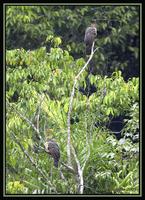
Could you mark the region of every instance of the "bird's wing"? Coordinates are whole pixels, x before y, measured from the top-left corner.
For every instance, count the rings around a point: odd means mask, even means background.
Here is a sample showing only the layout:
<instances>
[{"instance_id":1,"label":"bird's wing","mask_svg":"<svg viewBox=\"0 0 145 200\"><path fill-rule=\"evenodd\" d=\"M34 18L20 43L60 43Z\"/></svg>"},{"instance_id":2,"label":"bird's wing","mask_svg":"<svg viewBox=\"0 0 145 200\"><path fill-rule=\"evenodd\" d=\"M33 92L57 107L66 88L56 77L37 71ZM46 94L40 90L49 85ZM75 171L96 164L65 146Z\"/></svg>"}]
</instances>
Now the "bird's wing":
<instances>
[{"instance_id":1,"label":"bird's wing","mask_svg":"<svg viewBox=\"0 0 145 200\"><path fill-rule=\"evenodd\" d=\"M48 150L49 150L49 154L55 159L53 160L57 160L57 162L60 158L60 153L59 149L55 148L56 147L50 148L50 146Z\"/></svg>"}]
</instances>

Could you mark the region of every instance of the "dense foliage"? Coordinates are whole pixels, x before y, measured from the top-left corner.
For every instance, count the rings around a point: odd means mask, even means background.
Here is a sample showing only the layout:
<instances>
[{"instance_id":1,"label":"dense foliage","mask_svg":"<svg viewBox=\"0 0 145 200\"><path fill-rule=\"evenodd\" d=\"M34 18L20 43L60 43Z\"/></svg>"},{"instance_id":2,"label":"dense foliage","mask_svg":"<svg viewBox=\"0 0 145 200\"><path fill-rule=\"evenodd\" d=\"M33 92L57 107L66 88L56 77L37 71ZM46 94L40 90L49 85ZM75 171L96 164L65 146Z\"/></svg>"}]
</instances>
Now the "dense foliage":
<instances>
[{"instance_id":1,"label":"dense foliage","mask_svg":"<svg viewBox=\"0 0 145 200\"><path fill-rule=\"evenodd\" d=\"M67 138L67 117L71 92L72 90L74 79L86 62L83 40L85 29L90 23L92 18L96 18L98 33L96 44L99 48L95 53L92 61L94 70L93 74L89 73L87 69L81 76L75 89L75 93L71 121L71 139L81 165L83 165L88 154L90 152L83 174L84 180L84 194L139 194L139 79L138 75L139 67L139 6L6 6L6 64L6 194L78 194L75 176L62 165L61 162L67 163L67 154L66 150ZM52 135L60 146L61 158L59 169L54 168L52 158L47 155L44 150L44 140ZM118 116L124 116L123 127L121 131L121 136L118 141L111 130L107 128L112 119ZM82 94L80 88L87 88L86 76L90 84L96 88L95 92L89 96ZM77 170L75 159L73 158L73 167ZM34 130L32 124L39 129L39 133ZM60 176L60 172L64 174L64 179Z\"/></svg>"},{"instance_id":2,"label":"dense foliage","mask_svg":"<svg viewBox=\"0 0 145 200\"><path fill-rule=\"evenodd\" d=\"M112 73L116 69L122 70L125 78L139 75L138 59L139 43L139 6L102 6L97 6L11 6L7 6L6 25L6 44L8 49L17 48L34 49L43 46L47 46L48 51L51 47L50 39L55 36L55 37L60 36L63 42L60 48L67 50L71 50L71 55L76 58L84 57L84 46L83 41L85 28L89 25L92 18L97 20L98 35L96 45L100 47L99 52L95 56L95 68L97 69L97 73L103 73L101 74Z\"/></svg>"}]
</instances>

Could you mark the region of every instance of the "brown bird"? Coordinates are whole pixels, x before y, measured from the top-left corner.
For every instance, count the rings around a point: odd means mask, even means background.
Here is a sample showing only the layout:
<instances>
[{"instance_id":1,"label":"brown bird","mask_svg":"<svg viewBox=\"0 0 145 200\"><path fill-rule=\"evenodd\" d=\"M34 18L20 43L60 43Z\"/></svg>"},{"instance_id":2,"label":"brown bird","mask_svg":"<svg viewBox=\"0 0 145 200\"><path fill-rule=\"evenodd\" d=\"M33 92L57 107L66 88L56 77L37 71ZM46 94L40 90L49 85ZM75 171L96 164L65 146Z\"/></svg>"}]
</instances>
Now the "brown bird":
<instances>
[{"instance_id":1,"label":"brown bird","mask_svg":"<svg viewBox=\"0 0 145 200\"><path fill-rule=\"evenodd\" d=\"M60 158L60 154L59 147L55 141L51 139L48 139L44 145L45 147L45 151L53 157L54 161L54 166L57 167L58 167L58 163Z\"/></svg>"},{"instance_id":2,"label":"brown bird","mask_svg":"<svg viewBox=\"0 0 145 200\"><path fill-rule=\"evenodd\" d=\"M91 53L92 46L94 41L95 41L95 36L96 38L97 34L96 22L93 20L90 26L86 29L85 34L84 41L86 45L86 55L90 55Z\"/></svg>"}]
</instances>

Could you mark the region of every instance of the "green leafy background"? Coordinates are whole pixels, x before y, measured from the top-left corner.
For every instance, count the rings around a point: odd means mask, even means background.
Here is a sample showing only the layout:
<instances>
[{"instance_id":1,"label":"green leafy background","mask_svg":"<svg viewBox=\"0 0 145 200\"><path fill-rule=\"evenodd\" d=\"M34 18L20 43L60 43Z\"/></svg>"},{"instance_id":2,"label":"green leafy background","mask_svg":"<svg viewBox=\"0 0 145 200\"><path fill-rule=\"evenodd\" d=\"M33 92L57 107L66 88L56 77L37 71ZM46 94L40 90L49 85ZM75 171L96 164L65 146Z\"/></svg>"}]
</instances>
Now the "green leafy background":
<instances>
[{"instance_id":1,"label":"green leafy background","mask_svg":"<svg viewBox=\"0 0 145 200\"><path fill-rule=\"evenodd\" d=\"M60 178L59 169L53 168L53 160L42 150L38 147L44 147L44 143L45 137L53 136L59 145L61 153L61 162L67 162L67 154L66 150L67 138L67 117L71 92L74 79L86 62L84 39L85 30L94 17L97 21L98 36L95 43L95 47L99 47L93 58L93 67L94 73L89 75L90 83L97 87L97 92L93 94L88 98L79 91L80 86L86 87L86 83L85 78L88 73L87 69L79 80L75 93L73 105L71 129L71 139L82 166L88 153L88 148L86 144L86 133L88 129L89 141L90 155L85 167L84 174L84 194L139 194L139 142L132 142L139 128L139 13L139 6L123 5L124 6L108 5L81 6L72 5L66 6L62 5L44 6L6 6L6 17L5 22L6 30L6 194L77 194L77 188L76 181L73 175L64 168L63 173L65 177L65 181ZM125 116L124 125L122 132L122 137L119 141L110 130L106 128L105 124L110 122L110 115L112 118L121 115ZM43 98L40 110L39 128L41 139L38 139L36 133L28 123L20 117L19 113L21 113L35 125L36 115L42 99ZM35 161L40 169L46 174L48 181L46 181L28 159L11 134L14 133L24 148ZM106 95L102 100L102 92L106 84ZM76 164L73 160L74 169ZM93 125L97 122L99 126Z\"/></svg>"}]
</instances>

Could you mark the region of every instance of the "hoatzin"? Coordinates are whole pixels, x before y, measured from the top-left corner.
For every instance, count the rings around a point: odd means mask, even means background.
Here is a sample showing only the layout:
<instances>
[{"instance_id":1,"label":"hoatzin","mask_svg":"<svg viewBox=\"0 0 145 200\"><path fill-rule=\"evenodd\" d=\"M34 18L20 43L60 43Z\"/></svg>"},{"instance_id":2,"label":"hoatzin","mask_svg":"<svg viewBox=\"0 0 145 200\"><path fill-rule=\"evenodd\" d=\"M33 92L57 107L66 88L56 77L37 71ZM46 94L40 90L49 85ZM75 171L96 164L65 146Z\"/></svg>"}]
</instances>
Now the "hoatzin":
<instances>
[{"instance_id":1,"label":"hoatzin","mask_svg":"<svg viewBox=\"0 0 145 200\"><path fill-rule=\"evenodd\" d=\"M45 142L44 147L45 145L45 151L53 157L54 161L54 166L58 168L58 164L60 157L60 152L59 147L55 141L51 139L49 139Z\"/></svg>"},{"instance_id":2,"label":"hoatzin","mask_svg":"<svg viewBox=\"0 0 145 200\"><path fill-rule=\"evenodd\" d=\"M88 27L87 28L85 32L85 34L84 41L86 45L86 55L90 55L91 53L92 45L94 41L96 36L97 36L97 31L96 24L95 20L92 20L92 22L90 26Z\"/></svg>"}]
</instances>

